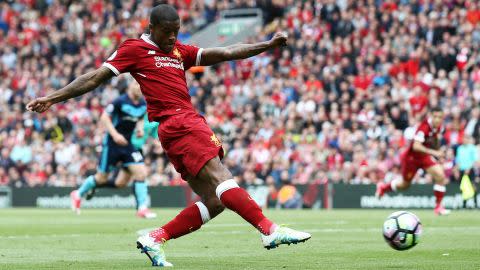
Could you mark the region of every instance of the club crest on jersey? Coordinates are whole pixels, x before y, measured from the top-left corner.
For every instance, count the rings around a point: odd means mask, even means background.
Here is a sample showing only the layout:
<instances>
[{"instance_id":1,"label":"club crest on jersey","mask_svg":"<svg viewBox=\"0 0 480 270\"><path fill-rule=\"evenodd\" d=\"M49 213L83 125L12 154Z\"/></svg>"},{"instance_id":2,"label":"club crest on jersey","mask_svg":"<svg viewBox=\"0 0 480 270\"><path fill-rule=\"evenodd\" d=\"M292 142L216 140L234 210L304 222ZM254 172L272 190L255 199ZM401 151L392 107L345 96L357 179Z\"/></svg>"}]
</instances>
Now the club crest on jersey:
<instances>
[{"instance_id":1,"label":"club crest on jersey","mask_svg":"<svg viewBox=\"0 0 480 270\"><path fill-rule=\"evenodd\" d=\"M177 48L174 48L173 53L173 54L179 61L183 62L181 53L180 52Z\"/></svg>"},{"instance_id":2,"label":"club crest on jersey","mask_svg":"<svg viewBox=\"0 0 480 270\"><path fill-rule=\"evenodd\" d=\"M220 141L216 136L214 133L211 137L211 142L215 144L216 147L220 147L222 145Z\"/></svg>"}]
</instances>

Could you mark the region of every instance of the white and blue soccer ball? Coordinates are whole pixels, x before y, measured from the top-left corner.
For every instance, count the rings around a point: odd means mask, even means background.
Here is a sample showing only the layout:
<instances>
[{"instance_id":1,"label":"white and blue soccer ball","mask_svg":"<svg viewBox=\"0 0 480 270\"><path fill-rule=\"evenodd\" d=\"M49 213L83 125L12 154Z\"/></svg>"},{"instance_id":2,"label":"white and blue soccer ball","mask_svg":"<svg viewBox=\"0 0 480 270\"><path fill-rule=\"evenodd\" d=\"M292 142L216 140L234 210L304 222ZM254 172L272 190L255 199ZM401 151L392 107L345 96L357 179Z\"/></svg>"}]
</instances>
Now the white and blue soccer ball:
<instances>
[{"instance_id":1,"label":"white and blue soccer ball","mask_svg":"<svg viewBox=\"0 0 480 270\"><path fill-rule=\"evenodd\" d=\"M407 250L413 247L418 244L422 233L422 225L419 218L415 215L409 212L405 211L398 211L391 214L385 221L383 227L383 236L386 242L393 248L397 250Z\"/></svg>"}]
</instances>

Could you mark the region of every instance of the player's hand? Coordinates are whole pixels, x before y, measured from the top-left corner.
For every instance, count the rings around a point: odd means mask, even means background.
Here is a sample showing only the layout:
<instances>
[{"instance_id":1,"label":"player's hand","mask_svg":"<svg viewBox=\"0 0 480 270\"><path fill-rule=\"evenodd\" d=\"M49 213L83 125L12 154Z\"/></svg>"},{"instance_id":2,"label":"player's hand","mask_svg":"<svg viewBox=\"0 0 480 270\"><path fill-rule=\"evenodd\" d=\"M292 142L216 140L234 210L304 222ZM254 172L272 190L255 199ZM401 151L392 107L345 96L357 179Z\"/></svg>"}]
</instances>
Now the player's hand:
<instances>
[{"instance_id":1,"label":"player's hand","mask_svg":"<svg viewBox=\"0 0 480 270\"><path fill-rule=\"evenodd\" d=\"M124 136L118 133L117 133L113 135L112 136L112 137L115 143L119 145L124 146L128 145L128 142Z\"/></svg>"},{"instance_id":2,"label":"player's hand","mask_svg":"<svg viewBox=\"0 0 480 270\"><path fill-rule=\"evenodd\" d=\"M144 136L144 130L139 128L137 128L136 131L136 137L141 138L145 137Z\"/></svg>"},{"instance_id":3,"label":"player's hand","mask_svg":"<svg viewBox=\"0 0 480 270\"><path fill-rule=\"evenodd\" d=\"M278 32L274 34L274 35L270 41L271 46L273 47L286 46L287 44L287 39L288 37L286 33L284 32Z\"/></svg>"},{"instance_id":4,"label":"player's hand","mask_svg":"<svg viewBox=\"0 0 480 270\"><path fill-rule=\"evenodd\" d=\"M37 98L31 101L26 105L26 109L33 112L42 113L48 110L54 103L51 101L46 97L39 97L41 98Z\"/></svg>"}]
</instances>

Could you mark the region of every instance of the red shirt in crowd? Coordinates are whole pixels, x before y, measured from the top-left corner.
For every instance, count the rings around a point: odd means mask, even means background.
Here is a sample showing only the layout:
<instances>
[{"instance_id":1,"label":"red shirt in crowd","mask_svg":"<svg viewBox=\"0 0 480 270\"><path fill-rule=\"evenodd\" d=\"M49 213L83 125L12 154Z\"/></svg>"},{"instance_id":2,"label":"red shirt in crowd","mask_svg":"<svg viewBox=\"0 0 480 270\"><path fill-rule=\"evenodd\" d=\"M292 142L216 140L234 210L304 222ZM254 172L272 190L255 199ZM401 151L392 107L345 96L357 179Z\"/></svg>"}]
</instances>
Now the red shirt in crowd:
<instances>
[{"instance_id":1,"label":"red shirt in crowd","mask_svg":"<svg viewBox=\"0 0 480 270\"><path fill-rule=\"evenodd\" d=\"M424 95L420 95L418 96L414 96L409 99L409 101L412 111L413 115L416 115L424 110L428 104L428 100L426 96Z\"/></svg>"}]
</instances>

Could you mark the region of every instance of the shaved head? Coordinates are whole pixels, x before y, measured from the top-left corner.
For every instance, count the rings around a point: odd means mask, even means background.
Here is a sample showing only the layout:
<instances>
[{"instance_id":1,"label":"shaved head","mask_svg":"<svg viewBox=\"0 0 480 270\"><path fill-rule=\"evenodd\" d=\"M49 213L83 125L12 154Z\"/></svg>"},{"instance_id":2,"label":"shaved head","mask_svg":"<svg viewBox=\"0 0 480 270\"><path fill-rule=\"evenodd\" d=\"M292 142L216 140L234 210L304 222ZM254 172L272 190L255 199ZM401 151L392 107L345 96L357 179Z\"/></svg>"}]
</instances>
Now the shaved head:
<instances>
[{"instance_id":1,"label":"shaved head","mask_svg":"<svg viewBox=\"0 0 480 270\"><path fill-rule=\"evenodd\" d=\"M150 24L154 25L158 25L162 22L171 22L176 21L180 19L176 9L172 6L167 4L161 4L156 6L151 10L150 17Z\"/></svg>"}]
</instances>

